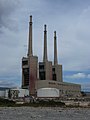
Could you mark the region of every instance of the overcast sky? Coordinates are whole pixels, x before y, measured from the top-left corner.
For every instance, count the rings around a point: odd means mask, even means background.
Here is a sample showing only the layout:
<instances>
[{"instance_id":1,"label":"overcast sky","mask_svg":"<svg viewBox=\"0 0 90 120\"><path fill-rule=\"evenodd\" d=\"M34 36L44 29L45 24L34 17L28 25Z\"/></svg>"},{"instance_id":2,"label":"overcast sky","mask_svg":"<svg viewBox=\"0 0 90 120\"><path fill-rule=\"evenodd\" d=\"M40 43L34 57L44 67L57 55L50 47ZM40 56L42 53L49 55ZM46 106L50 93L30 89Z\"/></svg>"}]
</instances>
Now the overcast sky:
<instances>
[{"instance_id":1,"label":"overcast sky","mask_svg":"<svg viewBox=\"0 0 90 120\"><path fill-rule=\"evenodd\" d=\"M43 55L43 35L44 27L43 29L44 24L47 24L48 44L48 56L49 60L53 60L53 33L55 29L57 32L58 54L58 62L63 65L64 75L64 80L69 82L73 82L83 84L85 84L87 88L85 89L90 89L90 35L90 0L0 0L0 86L20 86L21 84L21 61L22 57L27 55L28 39L29 15L33 15L33 45L34 55L36 55L39 57L39 61L42 61Z\"/></svg>"}]
</instances>

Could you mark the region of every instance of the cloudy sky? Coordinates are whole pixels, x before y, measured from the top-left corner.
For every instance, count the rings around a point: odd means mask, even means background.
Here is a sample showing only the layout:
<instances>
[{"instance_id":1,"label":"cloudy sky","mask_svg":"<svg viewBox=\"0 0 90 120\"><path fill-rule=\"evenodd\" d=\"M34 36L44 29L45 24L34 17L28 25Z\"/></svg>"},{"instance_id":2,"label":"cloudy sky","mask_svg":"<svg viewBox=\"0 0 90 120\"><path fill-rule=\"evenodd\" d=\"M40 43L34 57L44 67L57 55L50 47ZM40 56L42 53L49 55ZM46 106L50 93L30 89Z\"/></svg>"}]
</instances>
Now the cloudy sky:
<instances>
[{"instance_id":1,"label":"cloudy sky","mask_svg":"<svg viewBox=\"0 0 90 120\"><path fill-rule=\"evenodd\" d=\"M53 60L53 33L55 29L57 32L58 54L58 62L63 65L63 72L64 70L63 77L64 81L69 82L79 83L82 84L82 89L90 91L90 54L90 21L90 0L0 0L0 86L20 86L21 84L21 61L22 57L27 55L28 39L29 16L32 15L33 17L33 45L34 55L38 55L39 57L39 61L42 61L43 51L43 28L44 24L47 24L48 40L48 56L49 60Z\"/></svg>"}]
</instances>

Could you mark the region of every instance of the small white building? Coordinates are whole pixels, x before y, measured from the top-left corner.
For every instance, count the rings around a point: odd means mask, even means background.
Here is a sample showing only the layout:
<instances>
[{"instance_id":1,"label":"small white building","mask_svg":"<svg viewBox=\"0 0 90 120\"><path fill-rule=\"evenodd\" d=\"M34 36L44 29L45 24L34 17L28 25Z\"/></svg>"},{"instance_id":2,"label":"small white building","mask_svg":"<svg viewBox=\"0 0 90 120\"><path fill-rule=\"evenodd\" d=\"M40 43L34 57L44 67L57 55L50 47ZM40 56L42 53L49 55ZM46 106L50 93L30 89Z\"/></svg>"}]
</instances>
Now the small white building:
<instances>
[{"instance_id":1,"label":"small white building","mask_svg":"<svg viewBox=\"0 0 90 120\"><path fill-rule=\"evenodd\" d=\"M4 90L0 90L0 97L4 97L5 95L5 91Z\"/></svg>"},{"instance_id":2,"label":"small white building","mask_svg":"<svg viewBox=\"0 0 90 120\"><path fill-rule=\"evenodd\" d=\"M6 93L6 90L10 89L5 87L0 87L0 97L4 98Z\"/></svg>"},{"instance_id":3,"label":"small white building","mask_svg":"<svg viewBox=\"0 0 90 120\"><path fill-rule=\"evenodd\" d=\"M29 96L29 90L27 89L15 88L13 88L9 90L6 90L5 97L8 98L9 96L14 99L15 97L15 99L20 98L26 97Z\"/></svg>"}]
</instances>

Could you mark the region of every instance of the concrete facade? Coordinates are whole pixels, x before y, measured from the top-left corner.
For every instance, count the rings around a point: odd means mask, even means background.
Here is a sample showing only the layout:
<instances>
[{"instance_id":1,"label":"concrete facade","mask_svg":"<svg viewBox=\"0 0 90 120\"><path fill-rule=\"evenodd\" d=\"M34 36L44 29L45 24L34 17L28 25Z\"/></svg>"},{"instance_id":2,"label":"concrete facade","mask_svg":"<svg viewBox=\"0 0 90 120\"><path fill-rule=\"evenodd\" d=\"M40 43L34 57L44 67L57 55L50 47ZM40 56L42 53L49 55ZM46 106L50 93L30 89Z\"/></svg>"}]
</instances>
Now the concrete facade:
<instances>
[{"instance_id":1,"label":"concrete facade","mask_svg":"<svg viewBox=\"0 0 90 120\"><path fill-rule=\"evenodd\" d=\"M38 57L36 56L31 56L29 59L30 63L29 64L29 87L30 95L34 95L35 93L35 83L37 79L37 71Z\"/></svg>"},{"instance_id":2,"label":"concrete facade","mask_svg":"<svg viewBox=\"0 0 90 120\"><path fill-rule=\"evenodd\" d=\"M33 55L32 44L32 16L30 16L29 29L29 43L27 44L29 44L28 48L28 52L27 57L23 57L22 60L22 88L26 88L30 90L29 91L30 95L34 95L35 93L35 83L38 77L37 73L38 67L38 57Z\"/></svg>"},{"instance_id":3,"label":"concrete facade","mask_svg":"<svg viewBox=\"0 0 90 120\"><path fill-rule=\"evenodd\" d=\"M29 69L28 58L27 57L23 57L22 60L22 88L28 88L29 86Z\"/></svg>"},{"instance_id":4,"label":"concrete facade","mask_svg":"<svg viewBox=\"0 0 90 120\"><path fill-rule=\"evenodd\" d=\"M69 96L76 96L80 95L81 87L81 86L77 84L67 83L63 82L63 78L62 73L63 75L62 69L62 65L60 64L58 64L57 51L57 40L56 31L54 31L54 61L52 62L53 61L48 61L47 46L47 32L46 25L44 25L44 49L43 60L42 62L38 62L38 57L33 55L32 44L33 40L32 42L32 16L30 16L29 29L29 39L28 52L27 57L23 57L22 60L22 88L26 88L30 90L29 91L30 95L36 95L37 90L41 88L47 88L47 87L59 89L60 93L61 96L65 95L67 96L71 95Z\"/></svg>"},{"instance_id":5,"label":"concrete facade","mask_svg":"<svg viewBox=\"0 0 90 120\"><path fill-rule=\"evenodd\" d=\"M46 79L52 80L52 62L51 61L47 61L45 62L40 62L39 65L39 80L48 80Z\"/></svg>"},{"instance_id":6,"label":"concrete facade","mask_svg":"<svg viewBox=\"0 0 90 120\"><path fill-rule=\"evenodd\" d=\"M56 64L55 66L54 64L52 68L53 72L53 80L57 81L60 82L58 81L62 82L63 82L62 75L62 65Z\"/></svg>"},{"instance_id":7,"label":"concrete facade","mask_svg":"<svg viewBox=\"0 0 90 120\"><path fill-rule=\"evenodd\" d=\"M81 92L81 85L70 83L64 82L60 82L48 80L44 80L42 81L40 80L36 82L36 89L45 88L57 88L59 90L60 94L60 96L80 96L81 94L80 90Z\"/></svg>"}]
</instances>

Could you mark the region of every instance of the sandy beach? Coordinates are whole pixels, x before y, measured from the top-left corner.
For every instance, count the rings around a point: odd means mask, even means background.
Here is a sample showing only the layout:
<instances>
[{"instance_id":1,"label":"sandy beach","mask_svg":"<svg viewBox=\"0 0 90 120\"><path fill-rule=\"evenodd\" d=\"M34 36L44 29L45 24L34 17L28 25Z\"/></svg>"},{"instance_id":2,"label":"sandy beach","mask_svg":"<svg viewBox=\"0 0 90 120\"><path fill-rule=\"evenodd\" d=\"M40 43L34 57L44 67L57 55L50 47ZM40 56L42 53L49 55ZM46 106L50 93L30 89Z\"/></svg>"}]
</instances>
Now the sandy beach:
<instances>
[{"instance_id":1,"label":"sandy beach","mask_svg":"<svg viewBox=\"0 0 90 120\"><path fill-rule=\"evenodd\" d=\"M0 120L89 120L90 118L90 108L68 108L52 107L35 107L37 108L33 107L0 107Z\"/></svg>"}]
</instances>

